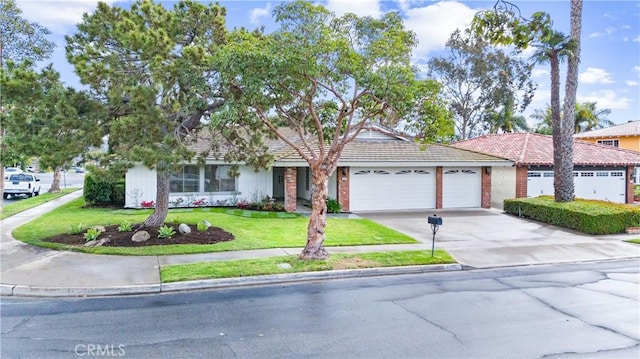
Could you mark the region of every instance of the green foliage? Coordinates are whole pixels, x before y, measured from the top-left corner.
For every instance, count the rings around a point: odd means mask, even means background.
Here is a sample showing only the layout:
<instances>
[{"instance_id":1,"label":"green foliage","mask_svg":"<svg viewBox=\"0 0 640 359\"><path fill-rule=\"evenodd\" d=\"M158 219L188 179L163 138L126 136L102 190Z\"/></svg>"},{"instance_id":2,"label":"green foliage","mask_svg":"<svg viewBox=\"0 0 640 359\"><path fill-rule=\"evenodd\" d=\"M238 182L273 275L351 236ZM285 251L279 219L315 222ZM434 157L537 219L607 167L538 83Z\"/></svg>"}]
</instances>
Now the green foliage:
<instances>
[{"instance_id":1,"label":"green foliage","mask_svg":"<svg viewBox=\"0 0 640 359\"><path fill-rule=\"evenodd\" d=\"M227 92L220 84L219 70L214 60L228 39L225 23L225 9L219 5L183 0L173 3L173 7L150 0L138 0L126 8L116 5L99 4L95 12L84 17L74 35L67 37L66 54L83 83L87 84L96 96L105 99L109 106L111 119L100 129L118 135L109 137L110 154L105 160L112 162L139 162L158 171L157 194L166 200L156 202L168 205L168 174L183 162L204 158L210 150L219 151L219 140L232 145L226 147L225 160L242 159L252 164L252 158L261 158L258 165L267 165L266 150L261 144L260 134L241 126L230 126L231 117L210 118L211 114L225 104ZM203 128L207 122L216 135L208 135L212 147L202 149L202 153L194 153L187 145ZM164 222L167 207L155 209L149 220L152 224Z\"/></svg>"},{"instance_id":2,"label":"green foliage","mask_svg":"<svg viewBox=\"0 0 640 359\"><path fill-rule=\"evenodd\" d=\"M624 232L627 227L640 227L640 208L627 205L603 201L577 199L571 202L560 203L554 202L553 198L548 196L535 197L537 198L519 199L508 199L504 201L504 210L508 213L575 230L590 234L611 234Z\"/></svg>"},{"instance_id":3,"label":"green foliage","mask_svg":"<svg viewBox=\"0 0 640 359\"><path fill-rule=\"evenodd\" d=\"M210 227L203 221L199 222L198 222L196 226L198 231L205 231Z\"/></svg>"},{"instance_id":4,"label":"green foliage","mask_svg":"<svg viewBox=\"0 0 640 359\"><path fill-rule=\"evenodd\" d=\"M514 54L493 46L470 30L458 31L451 35L446 45L450 52L449 56L435 57L429 60L429 74L442 83L448 102L448 107L454 118L458 136L463 139L479 135L487 130L495 134L500 129L511 132L519 124L526 123L523 117L514 114L524 111L530 103L537 85L531 78L532 65L520 59Z\"/></svg>"},{"instance_id":5,"label":"green foliage","mask_svg":"<svg viewBox=\"0 0 640 359\"><path fill-rule=\"evenodd\" d=\"M96 240L100 235L102 232L97 228L89 228L83 236L84 237L86 241Z\"/></svg>"},{"instance_id":6,"label":"green foliage","mask_svg":"<svg viewBox=\"0 0 640 359\"><path fill-rule=\"evenodd\" d=\"M342 211L342 207L340 203L337 199L329 198L326 199L327 211L329 213L341 213Z\"/></svg>"},{"instance_id":7,"label":"green foliage","mask_svg":"<svg viewBox=\"0 0 640 359\"><path fill-rule=\"evenodd\" d=\"M29 62L18 65L10 63L5 66L0 78L3 100L10 104L0 114L6 135L3 139L3 146L20 155L38 157L42 168L59 168L92 146L100 146L101 138L98 124L102 122L106 113L104 108L98 101L92 100L86 92L79 92L66 86L61 82L59 74L50 65L37 72L31 68ZM54 177L52 188L60 187L56 181L59 177Z\"/></svg>"},{"instance_id":8,"label":"green foliage","mask_svg":"<svg viewBox=\"0 0 640 359\"><path fill-rule=\"evenodd\" d=\"M83 231L85 227L84 224L80 223L76 224L71 224L69 232L71 234L79 234Z\"/></svg>"},{"instance_id":9,"label":"green foliage","mask_svg":"<svg viewBox=\"0 0 640 359\"><path fill-rule=\"evenodd\" d=\"M176 234L176 233L173 227L165 225L162 226L158 228L158 237L161 238L170 238L174 235Z\"/></svg>"},{"instance_id":10,"label":"green foliage","mask_svg":"<svg viewBox=\"0 0 640 359\"><path fill-rule=\"evenodd\" d=\"M21 16L22 12L17 6L15 0L2 0L0 3L0 42L2 46L2 61L10 60L16 63L20 63L24 61L37 62L44 60L52 54L55 44L45 38L51 33L48 29L34 22L29 22Z\"/></svg>"},{"instance_id":11,"label":"green foliage","mask_svg":"<svg viewBox=\"0 0 640 359\"><path fill-rule=\"evenodd\" d=\"M133 224L129 221L125 220L120 223L117 229L120 232L128 232L132 231Z\"/></svg>"},{"instance_id":12,"label":"green foliage","mask_svg":"<svg viewBox=\"0 0 640 359\"><path fill-rule=\"evenodd\" d=\"M83 194L85 201L89 206L98 205L109 205L124 206L125 192L123 173L116 173L106 170L93 167L91 171L85 174L84 183Z\"/></svg>"}]
</instances>

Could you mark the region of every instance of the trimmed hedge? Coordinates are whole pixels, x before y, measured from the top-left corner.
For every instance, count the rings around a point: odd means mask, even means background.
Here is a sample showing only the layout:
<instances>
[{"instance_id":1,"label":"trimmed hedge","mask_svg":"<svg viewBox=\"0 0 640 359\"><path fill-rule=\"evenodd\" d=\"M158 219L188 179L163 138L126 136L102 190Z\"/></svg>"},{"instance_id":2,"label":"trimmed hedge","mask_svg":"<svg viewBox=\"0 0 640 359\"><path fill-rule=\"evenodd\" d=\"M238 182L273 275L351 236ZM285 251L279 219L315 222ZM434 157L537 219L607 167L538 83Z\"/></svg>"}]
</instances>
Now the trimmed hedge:
<instances>
[{"instance_id":1,"label":"trimmed hedge","mask_svg":"<svg viewBox=\"0 0 640 359\"><path fill-rule=\"evenodd\" d=\"M608 234L623 233L627 227L640 227L640 207L603 201L579 199L565 203L556 203L552 196L542 196L533 198L508 199L504 201L504 211L511 214L590 234Z\"/></svg>"},{"instance_id":2,"label":"trimmed hedge","mask_svg":"<svg viewBox=\"0 0 640 359\"><path fill-rule=\"evenodd\" d=\"M117 180L110 180L108 176L102 176L93 172L88 172L85 176L83 194L84 199L87 205L91 206L98 205L109 205L124 206L125 198L125 184L123 179Z\"/></svg>"}]
</instances>

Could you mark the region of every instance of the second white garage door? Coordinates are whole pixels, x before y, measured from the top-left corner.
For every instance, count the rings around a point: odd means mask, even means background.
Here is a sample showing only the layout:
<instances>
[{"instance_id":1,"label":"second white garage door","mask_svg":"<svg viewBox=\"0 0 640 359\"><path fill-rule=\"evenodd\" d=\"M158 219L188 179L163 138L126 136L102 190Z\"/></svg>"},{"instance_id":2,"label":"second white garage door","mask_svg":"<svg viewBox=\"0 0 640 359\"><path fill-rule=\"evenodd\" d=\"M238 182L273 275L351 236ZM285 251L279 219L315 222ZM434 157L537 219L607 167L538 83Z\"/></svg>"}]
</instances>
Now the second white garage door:
<instances>
[{"instance_id":1,"label":"second white garage door","mask_svg":"<svg viewBox=\"0 0 640 359\"><path fill-rule=\"evenodd\" d=\"M577 198L595 199L621 203L625 202L626 183L625 180L625 171L619 170L615 171L595 171L574 171L574 193ZM551 171L529 171L527 193L528 197L535 197L541 195L554 195L553 179L554 173Z\"/></svg>"},{"instance_id":2,"label":"second white garage door","mask_svg":"<svg viewBox=\"0 0 640 359\"><path fill-rule=\"evenodd\" d=\"M443 208L477 208L481 207L481 168L449 168L445 167L443 170L443 202L442 204Z\"/></svg>"},{"instance_id":3,"label":"second white garage door","mask_svg":"<svg viewBox=\"0 0 640 359\"><path fill-rule=\"evenodd\" d=\"M435 168L350 168L350 211L374 211L420 209L428 209L435 208Z\"/></svg>"}]
</instances>

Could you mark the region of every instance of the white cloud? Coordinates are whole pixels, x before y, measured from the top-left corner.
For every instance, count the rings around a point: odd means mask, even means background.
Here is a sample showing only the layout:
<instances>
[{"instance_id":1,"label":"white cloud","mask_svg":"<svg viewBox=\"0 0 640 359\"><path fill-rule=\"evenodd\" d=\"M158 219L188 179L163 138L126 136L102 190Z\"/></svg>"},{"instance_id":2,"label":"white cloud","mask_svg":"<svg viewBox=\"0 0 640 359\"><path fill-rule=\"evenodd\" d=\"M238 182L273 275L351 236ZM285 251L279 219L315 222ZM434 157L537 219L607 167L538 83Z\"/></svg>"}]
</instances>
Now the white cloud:
<instances>
[{"instance_id":1,"label":"white cloud","mask_svg":"<svg viewBox=\"0 0 640 359\"><path fill-rule=\"evenodd\" d=\"M53 33L62 34L67 34L70 27L73 27L82 20L83 13L91 13L96 8L98 1L88 0L43 0L37 1L17 0L16 4L23 11L22 16L26 19L30 21L36 22L52 31ZM109 4L115 2L115 0L104 1Z\"/></svg>"},{"instance_id":2,"label":"white cloud","mask_svg":"<svg viewBox=\"0 0 640 359\"><path fill-rule=\"evenodd\" d=\"M627 80L626 83L628 86L633 87L639 86L640 84L638 81Z\"/></svg>"},{"instance_id":3,"label":"white cloud","mask_svg":"<svg viewBox=\"0 0 640 359\"><path fill-rule=\"evenodd\" d=\"M635 37L630 41L635 42L640 42L640 35Z\"/></svg>"},{"instance_id":4,"label":"white cloud","mask_svg":"<svg viewBox=\"0 0 640 359\"><path fill-rule=\"evenodd\" d=\"M534 68L531 75L533 79L534 78L542 78L549 79L550 75L550 74L549 70L544 69Z\"/></svg>"},{"instance_id":5,"label":"white cloud","mask_svg":"<svg viewBox=\"0 0 640 359\"><path fill-rule=\"evenodd\" d=\"M419 58L425 58L428 53L435 50L443 49L451 34L457 29L462 29L467 27L470 23L477 10L472 9L464 4L454 1L443 1L424 7L419 7L410 9L405 12L405 26L416 33L419 42L414 54Z\"/></svg>"},{"instance_id":6,"label":"white cloud","mask_svg":"<svg viewBox=\"0 0 640 359\"><path fill-rule=\"evenodd\" d=\"M253 24L259 24L261 19L270 15L272 5L270 4L272 3L267 3L264 8L255 8L251 10L249 22Z\"/></svg>"},{"instance_id":7,"label":"white cloud","mask_svg":"<svg viewBox=\"0 0 640 359\"><path fill-rule=\"evenodd\" d=\"M633 71L640 73L640 66L634 66Z\"/></svg>"},{"instance_id":8,"label":"white cloud","mask_svg":"<svg viewBox=\"0 0 640 359\"><path fill-rule=\"evenodd\" d=\"M341 16L347 13L353 13L359 16L370 16L378 19L383 13L381 9L379 0L329 0L326 7L338 16Z\"/></svg>"},{"instance_id":9,"label":"white cloud","mask_svg":"<svg viewBox=\"0 0 640 359\"><path fill-rule=\"evenodd\" d=\"M589 38L599 37L609 35L615 32L616 30L616 29L612 27L608 27L602 32L595 32L588 35Z\"/></svg>"},{"instance_id":10,"label":"white cloud","mask_svg":"<svg viewBox=\"0 0 640 359\"><path fill-rule=\"evenodd\" d=\"M579 75L579 82L587 84L602 84L613 83L611 76L608 72L603 69L589 67L587 70Z\"/></svg>"},{"instance_id":11,"label":"white cloud","mask_svg":"<svg viewBox=\"0 0 640 359\"><path fill-rule=\"evenodd\" d=\"M618 95L618 94L611 90L601 90L594 92L592 92L584 96L578 95L576 100L581 103L588 102L596 102L599 108L606 108L614 110L620 110L629 108L629 105L631 101L629 98L622 97Z\"/></svg>"}]
</instances>

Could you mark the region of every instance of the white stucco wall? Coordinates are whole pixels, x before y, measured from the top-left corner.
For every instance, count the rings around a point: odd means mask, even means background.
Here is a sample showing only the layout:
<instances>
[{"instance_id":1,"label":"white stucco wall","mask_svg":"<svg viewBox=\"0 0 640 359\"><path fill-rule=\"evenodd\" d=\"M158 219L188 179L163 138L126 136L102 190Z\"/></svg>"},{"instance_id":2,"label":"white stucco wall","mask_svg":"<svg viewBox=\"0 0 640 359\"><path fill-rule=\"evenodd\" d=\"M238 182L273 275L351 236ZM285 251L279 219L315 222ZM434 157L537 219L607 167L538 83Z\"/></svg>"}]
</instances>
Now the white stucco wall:
<instances>
[{"instance_id":1,"label":"white stucco wall","mask_svg":"<svg viewBox=\"0 0 640 359\"><path fill-rule=\"evenodd\" d=\"M127 171L125 178L125 207L130 208L135 208L140 207L140 201L155 201L156 197L156 187L157 182L156 177L156 171L150 169L139 163Z\"/></svg>"},{"instance_id":2,"label":"white stucco wall","mask_svg":"<svg viewBox=\"0 0 640 359\"><path fill-rule=\"evenodd\" d=\"M156 171L149 169L139 163L129 170L125 176L126 190L125 208L139 208L142 201L156 201ZM266 196L272 196L273 187L272 184L273 178L271 170L263 170L259 172L255 172L251 166L239 166L239 175L236 180L236 188L239 193L235 194L236 199L242 199L251 200L254 195L261 197ZM185 201L196 199L204 198L210 203L215 203L215 201L228 201L234 198L234 194L230 193L222 193L218 194L206 192L192 192L188 193L178 193L170 194L170 201L181 198Z\"/></svg>"},{"instance_id":3,"label":"white stucco wall","mask_svg":"<svg viewBox=\"0 0 640 359\"><path fill-rule=\"evenodd\" d=\"M255 196L260 197L268 196L273 197L273 175L271 169L267 170L262 170L256 173L253 168L249 166L240 166L239 171L240 175L237 179L237 189L239 192L238 197L250 200Z\"/></svg>"},{"instance_id":4,"label":"white stucco wall","mask_svg":"<svg viewBox=\"0 0 640 359\"><path fill-rule=\"evenodd\" d=\"M491 178L491 206L499 209L503 209L503 201L508 198L515 198L516 194L515 188L516 184L516 167L492 167Z\"/></svg>"}]
</instances>

